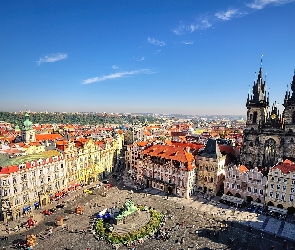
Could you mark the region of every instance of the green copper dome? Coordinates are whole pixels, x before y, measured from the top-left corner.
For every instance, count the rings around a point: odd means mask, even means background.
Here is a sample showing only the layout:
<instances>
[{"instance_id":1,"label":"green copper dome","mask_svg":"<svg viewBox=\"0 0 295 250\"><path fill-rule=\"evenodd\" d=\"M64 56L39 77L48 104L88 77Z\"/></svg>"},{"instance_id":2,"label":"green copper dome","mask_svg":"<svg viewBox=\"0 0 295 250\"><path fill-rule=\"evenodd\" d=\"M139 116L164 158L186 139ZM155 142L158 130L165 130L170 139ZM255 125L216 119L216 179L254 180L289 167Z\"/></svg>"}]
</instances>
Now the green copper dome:
<instances>
[{"instance_id":1,"label":"green copper dome","mask_svg":"<svg viewBox=\"0 0 295 250\"><path fill-rule=\"evenodd\" d=\"M24 128L25 130L29 130L32 129L32 123L29 119L29 115L27 112L25 115L25 119L24 124L23 122Z\"/></svg>"}]
</instances>

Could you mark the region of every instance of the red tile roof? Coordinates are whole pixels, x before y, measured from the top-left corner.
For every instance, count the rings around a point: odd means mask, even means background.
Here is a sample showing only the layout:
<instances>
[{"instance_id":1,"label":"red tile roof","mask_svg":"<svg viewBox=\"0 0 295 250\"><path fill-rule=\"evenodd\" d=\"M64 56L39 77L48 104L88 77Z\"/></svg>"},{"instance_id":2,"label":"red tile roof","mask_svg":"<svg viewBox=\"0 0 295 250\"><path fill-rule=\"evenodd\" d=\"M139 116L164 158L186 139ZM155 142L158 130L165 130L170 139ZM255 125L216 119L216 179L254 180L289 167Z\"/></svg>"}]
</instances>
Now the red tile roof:
<instances>
[{"instance_id":1,"label":"red tile roof","mask_svg":"<svg viewBox=\"0 0 295 250\"><path fill-rule=\"evenodd\" d=\"M146 141L140 141L142 142L138 142L137 145L141 147L143 147L147 145L149 143Z\"/></svg>"},{"instance_id":2,"label":"red tile roof","mask_svg":"<svg viewBox=\"0 0 295 250\"><path fill-rule=\"evenodd\" d=\"M171 144L175 146L185 148L189 147L191 151L195 150L196 152L200 150L200 149L205 147L205 145L203 144L198 144L187 142L176 142L172 141Z\"/></svg>"},{"instance_id":3,"label":"red tile roof","mask_svg":"<svg viewBox=\"0 0 295 250\"><path fill-rule=\"evenodd\" d=\"M194 157L191 153L186 151L183 147L179 147L166 145L162 145L158 144L159 145L154 145L142 151L141 154L146 155L154 156L177 161L184 163L188 163L188 170L191 170L195 167L191 165L194 160Z\"/></svg>"},{"instance_id":4,"label":"red tile roof","mask_svg":"<svg viewBox=\"0 0 295 250\"><path fill-rule=\"evenodd\" d=\"M290 172L295 172L295 164L291 161L287 159L284 162L278 165L273 167L271 170L272 171L277 170L275 169L282 170L280 171L284 174L288 174Z\"/></svg>"},{"instance_id":5,"label":"red tile roof","mask_svg":"<svg viewBox=\"0 0 295 250\"><path fill-rule=\"evenodd\" d=\"M36 140L55 140L59 139L57 140L62 140L62 136L59 134L36 134Z\"/></svg>"},{"instance_id":6,"label":"red tile roof","mask_svg":"<svg viewBox=\"0 0 295 250\"><path fill-rule=\"evenodd\" d=\"M240 166L239 167L239 171L242 173L246 172L247 170L248 172L248 168L243 165L242 165Z\"/></svg>"},{"instance_id":7,"label":"red tile roof","mask_svg":"<svg viewBox=\"0 0 295 250\"><path fill-rule=\"evenodd\" d=\"M224 153L229 154L229 153L233 155L233 156L237 156L238 152L235 151L235 147L230 145L219 145L221 144L218 145L221 152L222 153Z\"/></svg>"}]
</instances>

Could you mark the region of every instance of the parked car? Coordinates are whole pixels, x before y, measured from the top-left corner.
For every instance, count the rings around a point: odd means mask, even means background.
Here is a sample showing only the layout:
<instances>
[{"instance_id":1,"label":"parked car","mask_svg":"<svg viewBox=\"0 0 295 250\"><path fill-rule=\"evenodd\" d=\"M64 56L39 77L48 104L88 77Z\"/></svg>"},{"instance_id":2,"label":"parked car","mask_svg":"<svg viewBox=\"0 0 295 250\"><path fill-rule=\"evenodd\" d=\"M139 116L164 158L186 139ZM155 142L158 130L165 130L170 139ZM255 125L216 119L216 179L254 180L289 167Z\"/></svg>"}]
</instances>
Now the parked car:
<instances>
[{"instance_id":1,"label":"parked car","mask_svg":"<svg viewBox=\"0 0 295 250\"><path fill-rule=\"evenodd\" d=\"M93 191L89 189L86 189L82 191L87 194L92 194L93 192Z\"/></svg>"},{"instance_id":2,"label":"parked car","mask_svg":"<svg viewBox=\"0 0 295 250\"><path fill-rule=\"evenodd\" d=\"M103 180L102 183L105 184L109 184L109 180Z\"/></svg>"}]
</instances>

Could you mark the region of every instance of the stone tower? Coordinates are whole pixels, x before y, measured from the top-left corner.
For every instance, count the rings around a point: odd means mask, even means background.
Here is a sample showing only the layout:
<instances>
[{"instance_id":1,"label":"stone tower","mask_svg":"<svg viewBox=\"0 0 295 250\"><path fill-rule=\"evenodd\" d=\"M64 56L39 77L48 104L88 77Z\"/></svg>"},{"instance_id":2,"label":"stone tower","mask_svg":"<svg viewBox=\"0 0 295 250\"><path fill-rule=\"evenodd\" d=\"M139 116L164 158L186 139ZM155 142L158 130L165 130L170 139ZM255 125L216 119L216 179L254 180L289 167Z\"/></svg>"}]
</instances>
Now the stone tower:
<instances>
[{"instance_id":1,"label":"stone tower","mask_svg":"<svg viewBox=\"0 0 295 250\"><path fill-rule=\"evenodd\" d=\"M243 138L243 144L240 157L241 163L250 168L257 167L266 171L280 160L283 155L283 147L282 141L284 141L283 136L284 132L283 127L283 121L275 102L272 106L269 112L269 93L266 97L266 83L262 78L262 66L260 68L257 80L254 84L252 94L248 96L246 105L247 109L247 120Z\"/></svg>"},{"instance_id":2,"label":"stone tower","mask_svg":"<svg viewBox=\"0 0 295 250\"><path fill-rule=\"evenodd\" d=\"M246 104L247 110L247 126L252 128L252 130L256 130L257 131L260 126L265 122L266 117L269 104L269 97L266 97L266 83L262 78L262 69L260 66L260 68L258 76L256 83L254 80L254 84L252 90L252 94L248 96Z\"/></svg>"},{"instance_id":3,"label":"stone tower","mask_svg":"<svg viewBox=\"0 0 295 250\"><path fill-rule=\"evenodd\" d=\"M293 81L292 79L291 87L291 91L287 90L286 93L283 106L284 106L283 116L284 124L284 131L285 135L283 139L282 138L282 143L284 147L284 150L283 150L285 158L289 158L290 159L295 160L295 129L295 71L294 69Z\"/></svg>"},{"instance_id":4,"label":"stone tower","mask_svg":"<svg viewBox=\"0 0 295 250\"><path fill-rule=\"evenodd\" d=\"M36 140L35 131L32 127L32 123L29 119L29 115L26 111L25 116L25 120L23 124L23 127L21 131L22 141L26 143L35 142Z\"/></svg>"}]
</instances>

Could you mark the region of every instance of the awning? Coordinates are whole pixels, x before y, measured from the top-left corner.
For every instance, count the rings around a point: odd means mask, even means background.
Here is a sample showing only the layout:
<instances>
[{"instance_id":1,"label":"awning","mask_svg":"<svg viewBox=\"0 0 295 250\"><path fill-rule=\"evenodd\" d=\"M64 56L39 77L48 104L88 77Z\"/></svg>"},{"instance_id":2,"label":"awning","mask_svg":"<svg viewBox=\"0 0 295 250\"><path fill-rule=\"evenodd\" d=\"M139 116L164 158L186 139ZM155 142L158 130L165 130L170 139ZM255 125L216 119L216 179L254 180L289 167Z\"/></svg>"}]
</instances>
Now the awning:
<instances>
[{"instance_id":1,"label":"awning","mask_svg":"<svg viewBox=\"0 0 295 250\"><path fill-rule=\"evenodd\" d=\"M268 206L268 210L282 214L287 214L287 210L285 209L279 208L272 206Z\"/></svg>"},{"instance_id":2,"label":"awning","mask_svg":"<svg viewBox=\"0 0 295 250\"><path fill-rule=\"evenodd\" d=\"M229 196L224 194L221 198L222 200L238 204L243 204L244 200L241 198L236 197L232 196Z\"/></svg>"},{"instance_id":3,"label":"awning","mask_svg":"<svg viewBox=\"0 0 295 250\"><path fill-rule=\"evenodd\" d=\"M34 204L35 208L37 206L39 206L39 202L35 202Z\"/></svg>"},{"instance_id":4,"label":"awning","mask_svg":"<svg viewBox=\"0 0 295 250\"><path fill-rule=\"evenodd\" d=\"M256 202L252 201L251 200L251 205L263 207L264 205L261 203Z\"/></svg>"}]
</instances>

